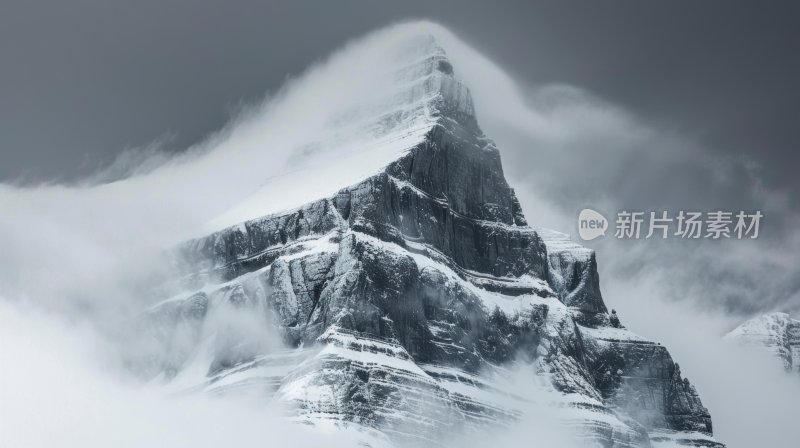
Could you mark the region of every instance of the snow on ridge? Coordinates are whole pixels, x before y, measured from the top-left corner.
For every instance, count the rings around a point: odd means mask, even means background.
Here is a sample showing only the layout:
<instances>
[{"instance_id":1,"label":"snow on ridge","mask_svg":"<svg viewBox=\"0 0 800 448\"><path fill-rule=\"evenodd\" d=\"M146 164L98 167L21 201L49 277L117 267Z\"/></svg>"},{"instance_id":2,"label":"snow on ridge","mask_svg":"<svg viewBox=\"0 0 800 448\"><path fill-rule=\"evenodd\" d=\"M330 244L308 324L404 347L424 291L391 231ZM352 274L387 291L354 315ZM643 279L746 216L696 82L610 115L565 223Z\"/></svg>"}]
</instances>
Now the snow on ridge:
<instances>
[{"instance_id":1,"label":"snow on ridge","mask_svg":"<svg viewBox=\"0 0 800 448\"><path fill-rule=\"evenodd\" d=\"M335 252L339 249L338 243L333 241L339 236L336 230L323 235L316 235L300 238L290 243L278 246L270 247L263 251L247 258L259 257L270 250L282 249L285 253L278 258L284 261L289 261L317 254ZM156 302L148 307L145 312L157 311L162 305L188 300L200 294L210 295L229 287L234 287L249 279L258 277L263 275L271 270L271 264L254 271L248 272L229 280L220 283L210 282L195 290L181 292L166 299Z\"/></svg>"},{"instance_id":2,"label":"snow on ridge","mask_svg":"<svg viewBox=\"0 0 800 448\"><path fill-rule=\"evenodd\" d=\"M568 252L575 254L577 256L586 257L590 256L593 250L574 242L569 234L563 233L555 230L543 228L535 228L535 230L542 239L545 244L549 254Z\"/></svg>"},{"instance_id":3,"label":"snow on ridge","mask_svg":"<svg viewBox=\"0 0 800 448\"><path fill-rule=\"evenodd\" d=\"M800 321L792 319L788 313L780 312L774 312L761 315L746 321L728 333L724 338L735 339L756 339L769 338L782 339L786 337L789 327L794 324L800 324Z\"/></svg>"},{"instance_id":4,"label":"snow on ridge","mask_svg":"<svg viewBox=\"0 0 800 448\"><path fill-rule=\"evenodd\" d=\"M725 335L725 339L734 340L746 345L764 348L774 356L782 361L784 368L788 371L800 371L800 320L793 319L787 312L774 312L761 315L746 321Z\"/></svg>"},{"instance_id":5,"label":"snow on ridge","mask_svg":"<svg viewBox=\"0 0 800 448\"><path fill-rule=\"evenodd\" d=\"M356 361L364 365L378 365L390 367L424 377L427 381L433 381L416 363L413 358L401 344L397 341L370 336L353 330L349 330L333 324L321 335L316 340L324 345L316 357L336 357Z\"/></svg>"},{"instance_id":6,"label":"snow on ridge","mask_svg":"<svg viewBox=\"0 0 800 448\"><path fill-rule=\"evenodd\" d=\"M650 431L649 436L653 448L673 448L677 446L701 446L696 443L706 443L710 446L715 446L716 441L713 437L703 433L695 431L669 431L664 429L656 431Z\"/></svg>"},{"instance_id":7,"label":"snow on ridge","mask_svg":"<svg viewBox=\"0 0 800 448\"><path fill-rule=\"evenodd\" d=\"M652 344L654 343L625 328L617 328L609 326L601 326L596 328L579 325L578 327L583 335L588 336L595 340L610 342L628 342Z\"/></svg>"},{"instance_id":8,"label":"snow on ridge","mask_svg":"<svg viewBox=\"0 0 800 448\"><path fill-rule=\"evenodd\" d=\"M442 32L436 25L422 23L400 26L379 32L354 47L349 47L335 57L334 67L325 67L308 82L309 96L322 89L320 98L308 98L305 104L292 104L294 109L307 107L315 118L307 122L301 118L295 123L286 123L300 129L288 131L295 135L286 142L290 147L273 149L289 153L286 163L269 176L244 200L209 222L201 231L209 233L252 219L291 209L334 194L342 188L356 184L377 173L424 140L425 136L444 118L443 112L448 111L474 118L474 107L469 90L456 76L444 50L435 35ZM353 93L346 96L338 91ZM268 153L272 148L263 148Z\"/></svg>"},{"instance_id":9,"label":"snow on ridge","mask_svg":"<svg viewBox=\"0 0 800 448\"><path fill-rule=\"evenodd\" d=\"M549 287L543 280L527 275L515 279L493 278L504 282L547 292L551 297L541 297L535 294L524 294L516 296L510 296L487 290L476 285L472 282L461 278L458 273L451 268L423 254L412 252L392 242L387 242L363 233L351 231L358 239L386 252L410 257L421 271L425 269L433 269L443 274L448 282L454 282L476 295L480 299L488 312L492 312L496 307L509 316L525 313L534 305L541 304L547 304L551 309L560 307L566 309Z\"/></svg>"},{"instance_id":10,"label":"snow on ridge","mask_svg":"<svg viewBox=\"0 0 800 448\"><path fill-rule=\"evenodd\" d=\"M773 333L785 331L786 328L793 320L789 314L784 312L773 312L764 314L744 322L727 334L728 337L734 337L738 335L758 333Z\"/></svg>"}]
</instances>

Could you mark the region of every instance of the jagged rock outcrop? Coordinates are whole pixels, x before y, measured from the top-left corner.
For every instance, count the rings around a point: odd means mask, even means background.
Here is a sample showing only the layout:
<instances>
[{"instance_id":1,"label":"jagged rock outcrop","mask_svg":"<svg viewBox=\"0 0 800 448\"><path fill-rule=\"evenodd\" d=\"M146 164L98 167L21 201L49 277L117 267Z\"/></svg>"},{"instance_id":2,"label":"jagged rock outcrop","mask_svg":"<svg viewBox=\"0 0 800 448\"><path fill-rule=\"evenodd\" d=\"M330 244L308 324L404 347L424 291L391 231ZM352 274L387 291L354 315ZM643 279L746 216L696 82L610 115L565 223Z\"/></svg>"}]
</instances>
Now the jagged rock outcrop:
<instances>
[{"instance_id":1,"label":"jagged rock outcrop","mask_svg":"<svg viewBox=\"0 0 800 448\"><path fill-rule=\"evenodd\" d=\"M289 211L251 220L184 244L177 252L189 271L183 280L197 290L148 309L147 317L153 337L169 347L170 359L159 371L166 380L215 393L261 393L296 404L298 418L308 422L330 420L379 432L389 441L422 446L443 445L447 428L475 428L507 423L522 415L525 400L501 381L503 366L522 361L550 380L562 399L557 407L574 411L565 423L591 443L606 447L643 447L667 441L696 446L723 446L713 440L710 415L665 348L633 334L608 312L601 296L594 252L570 242L566 235L529 228L513 190L506 182L498 149L479 129L470 95L433 37L417 35L413 46L419 50L402 74L405 96L424 99L431 126L420 141L373 175L334 194ZM289 349L267 348L249 339L231 317L252 316L255 328L274 327ZM379 119L386 126L404 118L393 113Z\"/></svg>"},{"instance_id":2,"label":"jagged rock outcrop","mask_svg":"<svg viewBox=\"0 0 800 448\"><path fill-rule=\"evenodd\" d=\"M547 240L547 250L549 271L548 282L556 293L561 301L568 306L579 309L586 317L591 318L596 314L601 321L607 312L600 290L595 253L590 249L581 246L571 241L567 235L547 229L537 229L543 238Z\"/></svg>"},{"instance_id":3,"label":"jagged rock outcrop","mask_svg":"<svg viewBox=\"0 0 800 448\"><path fill-rule=\"evenodd\" d=\"M746 321L730 332L724 337L746 345L764 348L772 354L780 361L787 372L800 373L800 320L793 319L788 313L777 312L762 315Z\"/></svg>"}]
</instances>

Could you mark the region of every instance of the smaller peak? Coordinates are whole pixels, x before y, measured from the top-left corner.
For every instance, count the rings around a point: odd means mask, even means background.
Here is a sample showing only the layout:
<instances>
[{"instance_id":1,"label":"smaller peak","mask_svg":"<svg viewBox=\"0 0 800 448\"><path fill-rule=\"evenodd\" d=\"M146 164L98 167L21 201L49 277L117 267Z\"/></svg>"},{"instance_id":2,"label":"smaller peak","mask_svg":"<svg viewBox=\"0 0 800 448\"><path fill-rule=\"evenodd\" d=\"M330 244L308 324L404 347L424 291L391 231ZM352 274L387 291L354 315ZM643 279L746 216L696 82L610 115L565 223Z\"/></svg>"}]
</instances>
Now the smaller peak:
<instances>
[{"instance_id":1,"label":"smaller peak","mask_svg":"<svg viewBox=\"0 0 800 448\"><path fill-rule=\"evenodd\" d=\"M756 334L782 334L795 322L800 322L793 319L787 312L769 312L754 317L745 321L727 334L726 337L739 337L743 335Z\"/></svg>"},{"instance_id":2,"label":"smaller peak","mask_svg":"<svg viewBox=\"0 0 800 448\"><path fill-rule=\"evenodd\" d=\"M770 321L781 322L793 320L791 315L788 313L779 311L766 313L749 320L752 321L759 321L757 320L766 321Z\"/></svg>"}]
</instances>

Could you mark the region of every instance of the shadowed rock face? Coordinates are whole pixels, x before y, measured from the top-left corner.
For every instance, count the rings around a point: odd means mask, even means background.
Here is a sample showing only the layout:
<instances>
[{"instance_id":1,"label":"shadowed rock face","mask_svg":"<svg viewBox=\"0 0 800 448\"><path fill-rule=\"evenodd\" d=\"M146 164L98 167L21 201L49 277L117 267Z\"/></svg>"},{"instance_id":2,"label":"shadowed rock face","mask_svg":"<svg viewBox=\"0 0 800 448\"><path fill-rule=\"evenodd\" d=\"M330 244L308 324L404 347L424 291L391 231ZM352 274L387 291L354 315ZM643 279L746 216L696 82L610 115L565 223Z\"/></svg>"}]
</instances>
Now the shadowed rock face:
<instances>
[{"instance_id":1,"label":"shadowed rock face","mask_svg":"<svg viewBox=\"0 0 800 448\"><path fill-rule=\"evenodd\" d=\"M449 428L475 428L510 421L521 415L525 399L512 387L503 387L501 367L523 360L563 395L563 407L576 411L569 426L603 447L649 447L651 439L698 446L722 446L712 439L711 419L696 393L664 347L630 333L607 310L600 292L594 252L570 242L566 235L529 228L515 195L504 178L499 151L479 130L468 90L458 81L442 50L434 45L431 55L408 69L421 79L418 87L434 93L429 101L436 120L424 139L378 173L333 195L288 212L255 219L184 244L177 252L190 266L186 280L201 292L180 297L148 310L153 335L165 344L175 344L176 333L200 347L205 335L216 334L207 373L196 386L211 392L261 393L297 404L299 417L308 421L332 420L377 431L392 441L427 446L447 442L437 438ZM213 332L213 317L230 309L249 310L265 326L276 327L283 341L296 350L267 352L234 332ZM190 344L162 366L171 378L192 361Z\"/></svg>"}]
</instances>

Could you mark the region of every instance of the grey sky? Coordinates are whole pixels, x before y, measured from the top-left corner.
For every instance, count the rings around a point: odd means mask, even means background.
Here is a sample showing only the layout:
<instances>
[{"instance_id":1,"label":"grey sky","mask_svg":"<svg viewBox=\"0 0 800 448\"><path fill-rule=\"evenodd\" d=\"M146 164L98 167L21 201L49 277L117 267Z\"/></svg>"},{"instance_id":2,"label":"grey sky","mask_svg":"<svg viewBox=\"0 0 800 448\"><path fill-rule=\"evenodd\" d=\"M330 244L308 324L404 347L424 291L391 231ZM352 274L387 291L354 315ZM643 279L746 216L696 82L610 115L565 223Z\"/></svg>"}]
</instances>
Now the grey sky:
<instances>
[{"instance_id":1,"label":"grey sky","mask_svg":"<svg viewBox=\"0 0 800 448\"><path fill-rule=\"evenodd\" d=\"M789 2L678 1L674 2L631 1L601 2L456 2L442 1L380 2L356 1L284 3L240 1L200 4L188 0L109 2L87 0L26 2L5 0L0 15L0 179L70 179L109 162L120 150L168 138L167 148L178 151L222 126L237 103L255 101L346 41L394 21L422 17L441 22L524 81L532 83L561 82L578 85L637 114L700 139L712 149L730 154L745 153L763 165L773 186L797 189L796 119L800 112L800 35L798 7Z\"/></svg>"},{"instance_id":2,"label":"grey sky","mask_svg":"<svg viewBox=\"0 0 800 448\"><path fill-rule=\"evenodd\" d=\"M534 224L548 224L543 209L530 198L541 194L557 204L558 228L570 232L571 214L583 206L604 204L611 213L621 208L678 210L682 208L769 209L758 245L699 246L677 243L635 256L630 250L655 246L596 246L610 276L650 266L660 272L678 271L666 277L669 284L704 285L706 300L743 313L775 309L800 310L796 218L800 213L800 159L796 124L800 111L800 7L790 2L689 1L535 2L419 1L393 2L352 1L283 3L236 1L202 4L186 0L118 2L88 0L26 2L5 0L0 9L0 182L73 181L111 163L123 150L160 141L166 151L181 151L222 127L240 105L254 103L348 41L393 22L423 17L439 22L499 64L536 95L538 86L556 83L572 84L628 111L634 122L625 120L597 135L575 123L574 138L559 151L550 150L544 167L534 139L501 147L507 169ZM713 179L716 160L732 160L724 180ZM653 134L641 139L624 135L628 126ZM581 172L580 178L564 181L569 172Z\"/></svg>"},{"instance_id":3,"label":"grey sky","mask_svg":"<svg viewBox=\"0 0 800 448\"><path fill-rule=\"evenodd\" d=\"M791 424L793 387L759 373L759 364L720 349L716 339L745 317L774 309L800 313L800 186L797 123L800 112L800 8L795 1L673 0L555 1L329 1L284 3L230 0L213 4L187 0L1 0L0 5L0 233L0 305L4 305L11 285L22 284L20 296L60 312L75 305L103 327L140 314L146 286L164 261L159 233L172 235L192 222L190 211L213 200L242 170L222 169L214 182L152 182L139 195L123 188L121 195L64 188L8 188L3 182L71 181L110 164L125 149L162 141L166 151L177 153L222 127L239 105L254 103L344 43L398 20L425 18L440 22L517 78L534 99L556 89L539 87L559 82L581 87L574 98L591 101L561 104L566 112L534 109L534 114L570 132L549 140L533 132L493 133L489 122L480 123L502 150L505 170L531 223L573 232L578 209L588 205L609 214L621 209L660 210L763 209L766 213L760 239L748 241L616 240L609 236L586 244L597 250L604 299L630 329L667 345L697 386L714 417L717 433L796 438ZM224 419L195 404L189 410L155 402L159 412L142 414L142 402L131 402L90 370L76 368L77 386L34 395L84 403L93 390L103 392L105 435L137 423L148 436L149 422L186 414L195 426L206 417L216 429L239 428L252 417L223 409ZM17 320L2 306L0 332L22 342L11 347L21 360L20 385L55 362L70 379L74 342L84 348L88 333L66 334L55 321ZM49 364L40 366L30 355L43 346ZM199 441L202 432L172 431ZM492 107L508 110L507 101L496 100ZM734 161L718 169L719 155ZM618 114L608 103L621 106L630 113ZM745 159L760 165L754 174ZM26 395L24 402L43 407Z\"/></svg>"}]
</instances>

